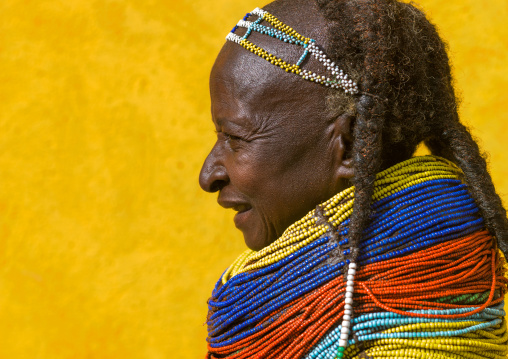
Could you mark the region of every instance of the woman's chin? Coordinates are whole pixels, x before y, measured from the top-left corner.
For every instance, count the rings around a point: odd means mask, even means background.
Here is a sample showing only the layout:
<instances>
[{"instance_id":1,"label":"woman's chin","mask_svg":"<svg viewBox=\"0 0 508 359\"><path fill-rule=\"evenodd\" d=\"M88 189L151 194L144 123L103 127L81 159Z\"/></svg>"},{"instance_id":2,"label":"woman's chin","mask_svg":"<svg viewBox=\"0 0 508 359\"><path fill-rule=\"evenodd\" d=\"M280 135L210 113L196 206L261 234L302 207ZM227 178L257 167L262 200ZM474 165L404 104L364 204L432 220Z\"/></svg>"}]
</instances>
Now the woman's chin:
<instances>
[{"instance_id":1,"label":"woman's chin","mask_svg":"<svg viewBox=\"0 0 508 359\"><path fill-rule=\"evenodd\" d=\"M242 231L244 238L245 243L250 250L258 251L266 247L274 241L269 239L264 231L246 229Z\"/></svg>"},{"instance_id":2,"label":"woman's chin","mask_svg":"<svg viewBox=\"0 0 508 359\"><path fill-rule=\"evenodd\" d=\"M245 243L250 250L258 251L268 246L277 239L276 231L264 222L253 207L248 210L236 213L234 219L235 227L241 231L244 237Z\"/></svg>"}]
</instances>

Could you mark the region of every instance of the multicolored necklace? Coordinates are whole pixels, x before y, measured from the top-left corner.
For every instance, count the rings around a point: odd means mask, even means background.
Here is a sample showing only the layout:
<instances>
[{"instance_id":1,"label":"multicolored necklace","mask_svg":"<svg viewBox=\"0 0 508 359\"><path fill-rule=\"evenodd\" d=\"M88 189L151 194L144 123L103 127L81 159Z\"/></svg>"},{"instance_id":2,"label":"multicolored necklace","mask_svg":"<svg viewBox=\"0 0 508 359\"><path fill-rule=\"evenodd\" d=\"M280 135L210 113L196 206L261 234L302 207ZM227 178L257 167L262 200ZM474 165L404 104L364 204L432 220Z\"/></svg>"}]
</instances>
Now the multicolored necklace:
<instances>
[{"instance_id":1,"label":"multicolored necklace","mask_svg":"<svg viewBox=\"0 0 508 359\"><path fill-rule=\"evenodd\" d=\"M347 189L322 204L288 228L280 238L261 251L246 251L231 265L218 282L209 301L208 328L208 358L359 358L367 355L371 358L420 358L429 356L439 358L505 358L508 351L508 334L504 317L503 300L507 285L503 260L498 253L494 239L486 230L478 209L461 180L461 171L447 160L432 156L409 159L380 173L376 177L372 208L371 222L364 234L357 262L349 260L348 225L354 199L354 188Z\"/></svg>"}]
</instances>

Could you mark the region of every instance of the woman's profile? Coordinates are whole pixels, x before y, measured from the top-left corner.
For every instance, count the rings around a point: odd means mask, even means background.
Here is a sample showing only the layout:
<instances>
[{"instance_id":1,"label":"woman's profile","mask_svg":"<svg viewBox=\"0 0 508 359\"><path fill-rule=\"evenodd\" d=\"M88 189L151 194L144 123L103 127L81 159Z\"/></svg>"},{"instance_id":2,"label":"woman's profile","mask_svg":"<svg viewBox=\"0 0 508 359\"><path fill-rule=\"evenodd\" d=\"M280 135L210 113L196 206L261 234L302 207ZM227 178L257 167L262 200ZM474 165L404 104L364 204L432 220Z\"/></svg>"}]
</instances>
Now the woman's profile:
<instances>
[{"instance_id":1,"label":"woman's profile","mask_svg":"<svg viewBox=\"0 0 508 359\"><path fill-rule=\"evenodd\" d=\"M209 77L213 120L218 136L200 172L200 186L206 191L218 194L218 203L237 212L234 221L249 248L222 275L208 301L208 358L504 358L508 352L508 339L503 302L507 284L502 253L508 252L508 220L477 144L461 122L446 47L435 27L415 5L392 0L277 0L244 16L229 34ZM429 149L429 156L413 156L422 143Z\"/></svg>"}]
</instances>

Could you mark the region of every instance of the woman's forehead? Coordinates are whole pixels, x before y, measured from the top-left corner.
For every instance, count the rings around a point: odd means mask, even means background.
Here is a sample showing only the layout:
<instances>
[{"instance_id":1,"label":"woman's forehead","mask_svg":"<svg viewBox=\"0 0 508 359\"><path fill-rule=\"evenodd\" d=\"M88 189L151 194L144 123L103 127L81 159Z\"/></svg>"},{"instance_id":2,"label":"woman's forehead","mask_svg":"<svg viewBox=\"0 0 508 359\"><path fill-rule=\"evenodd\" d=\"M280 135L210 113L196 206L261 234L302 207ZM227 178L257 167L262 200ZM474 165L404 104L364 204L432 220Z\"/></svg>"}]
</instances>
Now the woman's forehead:
<instances>
[{"instance_id":1,"label":"woman's forehead","mask_svg":"<svg viewBox=\"0 0 508 359\"><path fill-rule=\"evenodd\" d=\"M213 101L217 99L216 95L224 96L227 92L230 96L246 101L256 103L260 106L269 106L271 102L283 100L289 103L302 98L314 103L316 107L320 107L327 97L328 89L317 84L306 81L273 65L265 60L251 53L235 43L227 42L223 47L216 60L210 75L210 90Z\"/></svg>"},{"instance_id":2,"label":"woman's forehead","mask_svg":"<svg viewBox=\"0 0 508 359\"><path fill-rule=\"evenodd\" d=\"M293 78L283 70L250 52L237 44L230 42L226 42L220 52L212 69L211 76L211 84L214 80L234 82L237 87L237 91L241 91L244 87L246 91L252 91L256 87L274 85L281 82L291 87L295 82ZM270 38L267 39L261 36L257 36L261 38L256 42L261 44L263 48L272 53L279 53L281 57L292 58L297 58L298 54L296 50L289 47L280 46L277 40Z\"/></svg>"},{"instance_id":3,"label":"woman's forehead","mask_svg":"<svg viewBox=\"0 0 508 359\"><path fill-rule=\"evenodd\" d=\"M278 128L291 128L298 127L311 129L326 121L328 112L326 102L327 88L301 79L285 72L255 56L245 56L251 54L240 47L232 51L239 51L236 55L222 59L218 59L211 76L210 85L212 112L212 119L218 127L228 127L227 125L238 125L258 131L262 128L265 132ZM227 56L226 51L219 56ZM260 74L261 70L266 72Z\"/></svg>"},{"instance_id":4,"label":"woman's forehead","mask_svg":"<svg viewBox=\"0 0 508 359\"><path fill-rule=\"evenodd\" d=\"M286 90L299 85L299 81L295 81L294 74L287 73L276 65L270 63L235 43L227 41L221 50L214 65L211 76L211 82L214 78L234 79L238 86L237 91L241 90L240 86L245 87L247 91L251 91L253 87L265 86L268 91L271 85L280 83L285 86ZM278 0L267 5L265 9L269 11L281 21L303 35L315 39L320 47L326 48L328 41L326 27L326 21L314 1L300 0ZM268 53L277 57L289 64L296 64L302 56L304 49L298 45L287 43L266 34L253 31L248 36L248 41ZM309 64L309 70L318 72L321 68L316 66L312 59ZM242 37L247 29L239 27L234 33ZM246 17L253 21L259 16L251 15ZM314 88L316 84L311 84L310 89ZM261 24L265 24L264 20Z\"/></svg>"}]
</instances>

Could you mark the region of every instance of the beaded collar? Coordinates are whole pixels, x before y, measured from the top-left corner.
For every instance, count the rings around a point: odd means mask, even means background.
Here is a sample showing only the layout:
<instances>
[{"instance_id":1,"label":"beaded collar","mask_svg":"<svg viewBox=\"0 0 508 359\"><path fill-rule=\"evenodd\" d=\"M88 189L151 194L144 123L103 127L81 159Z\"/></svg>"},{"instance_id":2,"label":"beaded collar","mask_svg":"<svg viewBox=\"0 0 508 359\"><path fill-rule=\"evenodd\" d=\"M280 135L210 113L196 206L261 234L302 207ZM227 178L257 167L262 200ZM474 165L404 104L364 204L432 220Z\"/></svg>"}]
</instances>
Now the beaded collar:
<instances>
[{"instance_id":1,"label":"beaded collar","mask_svg":"<svg viewBox=\"0 0 508 359\"><path fill-rule=\"evenodd\" d=\"M310 81L335 89L343 89L346 94L356 94L359 92L357 84L352 80L320 49L315 40L302 36L293 29L279 20L274 16L266 11L256 7L252 12L246 14L242 21L241 19L226 37L226 40L232 41L286 71L300 76L304 79ZM284 42L302 47L305 50L296 64L290 64L285 61L254 44L247 39L253 31L266 35ZM324 74L319 74L300 68L309 54L315 57L324 68ZM240 27L247 28L245 35L241 37L234 32ZM252 16L259 17L253 22L247 20ZM269 27L262 24L263 20L267 22L273 27Z\"/></svg>"},{"instance_id":2,"label":"beaded collar","mask_svg":"<svg viewBox=\"0 0 508 359\"><path fill-rule=\"evenodd\" d=\"M354 188L350 188L334 196L288 228L280 238L260 251L246 251L221 276L208 303L208 358L276 358L307 359L411 357L474 358L502 358L508 354L508 333L502 304L508 281L505 277L504 261L496 250L495 239L487 232L478 208L461 180L462 171L446 160L431 155L408 160L379 173L374 184L371 224L365 230L356 264L348 260L348 227L354 199Z\"/></svg>"}]
</instances>

